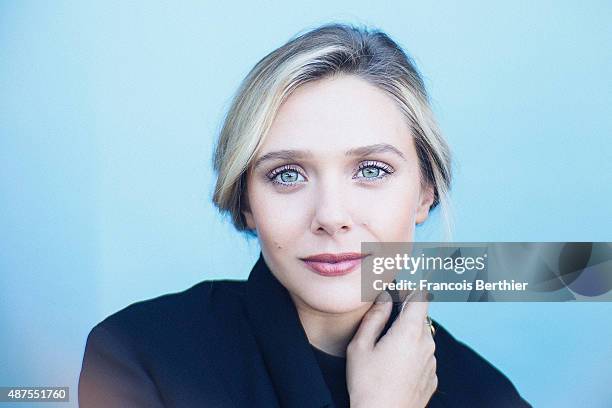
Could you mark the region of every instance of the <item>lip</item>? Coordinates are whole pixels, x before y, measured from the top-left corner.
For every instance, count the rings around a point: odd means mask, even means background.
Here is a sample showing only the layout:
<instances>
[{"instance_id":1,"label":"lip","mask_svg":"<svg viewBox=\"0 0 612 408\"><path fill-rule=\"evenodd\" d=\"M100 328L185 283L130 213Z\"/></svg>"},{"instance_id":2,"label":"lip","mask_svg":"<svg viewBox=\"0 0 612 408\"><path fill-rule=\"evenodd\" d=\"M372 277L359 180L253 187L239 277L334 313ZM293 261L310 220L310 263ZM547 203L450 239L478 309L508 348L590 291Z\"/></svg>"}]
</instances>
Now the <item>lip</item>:
<instances>
[{"instance_id":1,"label":"lip","mask_svg":"<svg viewBox=\"0 0 612 408\"><path fill-rule=\"evenodd\" d=\"M366 254L352 252L347 253L333 254L329 253L319 254L304 258L300 258L310 270L322 276L340 276L345 275L353 271L356 267L360 265L362 259L368 255Z\"/></svg>"}]
</instances>

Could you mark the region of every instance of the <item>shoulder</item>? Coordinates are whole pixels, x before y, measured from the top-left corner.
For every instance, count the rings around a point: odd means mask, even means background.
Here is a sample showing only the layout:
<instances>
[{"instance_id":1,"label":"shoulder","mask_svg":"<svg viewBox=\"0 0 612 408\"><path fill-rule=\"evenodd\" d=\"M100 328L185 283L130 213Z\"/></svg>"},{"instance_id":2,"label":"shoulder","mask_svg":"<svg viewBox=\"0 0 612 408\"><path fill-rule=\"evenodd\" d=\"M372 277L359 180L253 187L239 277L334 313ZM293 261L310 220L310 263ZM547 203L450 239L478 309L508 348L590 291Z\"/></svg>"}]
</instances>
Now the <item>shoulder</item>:
<instances>
[{"instance_id":1,"label":"shoulder","mask_svg":"<svg viewBox=\"0 0 612 408\"><path fill-rule=\"evenodd\" d=\"M157 297L133 303L107 317L95 326L94 329L101 328L114 332L128 333L138 336L150 335L157 332L162 332L168 337L170 326L176 330L191 329L195 323L211 318L220 311L228 312L240 305L245 289L245 281L237 280L207 280L198 283L183 291L165 294Z\"/></svg>"},{"instance_id":2,"label":"shoulder","mask_svg":"<svg viewBox=\"0 0 612 408\"><path fill-rule=\"evenodd\" d=\"M95 336L99 337L98 342L111 338L124 347L138 350L140 355L149 358L157 358L163 351L182 346L196 346L192 343L195 334L214 332L217 327L228 321L239 322L243 320L243 297L247 282L240 280L205 280L179 292L170 293L133 303L110 315L93 327L87 338L87 344L96 342Z\"/></svg>"},{"instance_id":3,"label":"shoulder","mask_svg":"<svg viewBox=\"0 0 612 408\"><path fill-rule=\"evenodd\" d=\"M92 328L87 337L79 381L79 405L85 407L112 406L128 406L159 407L168 392L177 392L187 383L174 383L176 376L170 374L175 368L179 371L188 366L197 373L197 363L193 359L202 351L202 343L219 331L228 329L222 322L242 322L242 300L246 282L235 280L211 280L201 282L181 292L171 293L133 303L107 317Z\"/></svg>"},{"instance_id":4,"label":"shoulder","mask_svg":"<svg viewBox=\"0 0 612 408\"><path fill-rule=\"evenodd\" d=\"M469 346L458 340L437 322L433 322L437 331L435 335L437 371L439 384L437 392L443 399L446 395L453 398L448 401L453 402L453 406L465 406L527 407L531 407L520 395L513 383L497 368Z\"/></svg>"}]
</instances>

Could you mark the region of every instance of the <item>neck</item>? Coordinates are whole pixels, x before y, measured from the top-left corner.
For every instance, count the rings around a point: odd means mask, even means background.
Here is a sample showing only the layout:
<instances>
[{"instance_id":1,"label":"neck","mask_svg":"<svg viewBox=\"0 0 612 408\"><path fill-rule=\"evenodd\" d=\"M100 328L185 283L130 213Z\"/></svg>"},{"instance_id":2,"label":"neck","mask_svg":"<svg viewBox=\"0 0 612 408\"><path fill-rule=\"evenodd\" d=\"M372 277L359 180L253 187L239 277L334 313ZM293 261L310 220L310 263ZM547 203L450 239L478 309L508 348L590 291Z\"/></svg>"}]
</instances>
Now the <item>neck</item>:
<instances>
[{"instance_id":1,"label":"neck","mask_svg":"<svg viewBox=\"0 0 612 408\"><path fill-rule=\"evenodd\" d=\"M311 345L329 354L344 357L346 356L346 349L350 341L358 328L362 318L372 304L364 303L362 307L352 311L344 313L330 313L324 312L311 308L296 296L291 295L297 310L302 325L305 331Z\"/></svg>"}]
</instances>

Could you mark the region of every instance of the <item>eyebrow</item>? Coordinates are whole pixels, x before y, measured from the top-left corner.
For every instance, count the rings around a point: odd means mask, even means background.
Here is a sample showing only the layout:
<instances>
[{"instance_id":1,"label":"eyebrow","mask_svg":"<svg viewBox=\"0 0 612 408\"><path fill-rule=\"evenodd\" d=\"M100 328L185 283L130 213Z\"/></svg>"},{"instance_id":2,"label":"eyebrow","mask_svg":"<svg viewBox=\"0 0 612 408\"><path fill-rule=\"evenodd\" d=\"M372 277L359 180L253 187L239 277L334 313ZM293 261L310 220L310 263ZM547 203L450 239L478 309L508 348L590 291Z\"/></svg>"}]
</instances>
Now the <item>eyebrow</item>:
<instances>
[{"instance_id":1,"label":"eyebrow","mask_svg":"<svg viewBox=\"0 0 612 408\"><path fill-rule=\"evenodd\" d=\"M385 143L376 144L352 148L345 152L345 156L350 157L362 157L377 153L392 153L398 156L404 160L406 159L403 153L393 145ZM308 150L280 150L267 153L257 159L254 165L255 169L267 161L274 160L288 160L286 161L305 159L313 156L312 152Z\"/></svg>"}]
</instances>

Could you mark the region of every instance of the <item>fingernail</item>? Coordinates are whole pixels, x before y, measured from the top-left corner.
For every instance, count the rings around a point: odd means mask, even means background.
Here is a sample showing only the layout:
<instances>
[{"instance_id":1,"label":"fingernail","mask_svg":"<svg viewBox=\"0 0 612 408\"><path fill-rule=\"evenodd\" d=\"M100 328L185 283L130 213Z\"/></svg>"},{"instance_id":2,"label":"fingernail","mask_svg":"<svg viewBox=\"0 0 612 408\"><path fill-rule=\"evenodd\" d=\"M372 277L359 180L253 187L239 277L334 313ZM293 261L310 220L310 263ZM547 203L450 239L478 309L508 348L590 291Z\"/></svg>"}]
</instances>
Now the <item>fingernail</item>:
<instances>
[{"instance_id":1,"label":"fingernail","mask_svg":"<svg viewBox=\"0 0 612 408\"><path fill-rule=\"evenodd\" d=\"M381 291L377 297L375 301L376 304L380 304L391 301L392 299L390 294L386 291Z\"/></svg>"}]
</instances>

